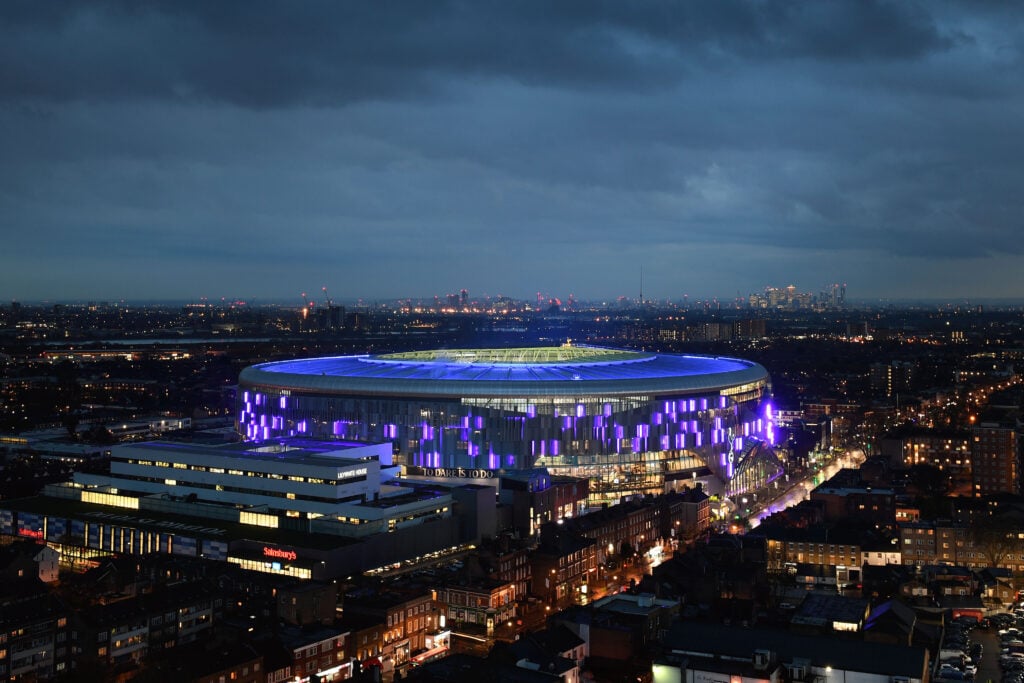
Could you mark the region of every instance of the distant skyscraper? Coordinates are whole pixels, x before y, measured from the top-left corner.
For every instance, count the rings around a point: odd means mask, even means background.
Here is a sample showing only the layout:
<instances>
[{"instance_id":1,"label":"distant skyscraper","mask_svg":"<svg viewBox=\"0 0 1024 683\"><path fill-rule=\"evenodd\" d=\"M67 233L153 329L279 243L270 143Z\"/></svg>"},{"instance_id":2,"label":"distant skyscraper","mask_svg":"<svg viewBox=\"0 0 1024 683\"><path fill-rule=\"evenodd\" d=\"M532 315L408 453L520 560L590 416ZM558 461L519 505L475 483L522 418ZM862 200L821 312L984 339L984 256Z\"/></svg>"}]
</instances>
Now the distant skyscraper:
<instances>
[{"instance_id":1,"label":"distant skyscraper","mask_svg":"<svg viewBox=\"0 0 1024 683\"><path fill-rule=\"evenodd\" d=\"M831 287L829 303L832 308L841 308L845 307L846 284L833 283Z\"/></svg>"},{"instance_id":2,"label":"distant skyscraper","mask_svg":"<svg viewBox=\"0 0 1024 683\"><path fill-rule=\"evenodd\" d=\"M870 366L870 378L872 390L887 397L892 397L902 392L906 392L910 388L914 372L914 366L911 362L895 361L889 363L875 363Z\"/></svg>"},{"instance_id":3,"label":"distant skyscraper","mask_svg":"<svg viewBox=\"0 0 1024 683\"><path fill-rule=\"evenodd\" d=\"M733 325L733 334L736 338L743 339L758 339L766 336L766 321L763 319L747 319L736 321Z\"/></svg>"}]
</instances>

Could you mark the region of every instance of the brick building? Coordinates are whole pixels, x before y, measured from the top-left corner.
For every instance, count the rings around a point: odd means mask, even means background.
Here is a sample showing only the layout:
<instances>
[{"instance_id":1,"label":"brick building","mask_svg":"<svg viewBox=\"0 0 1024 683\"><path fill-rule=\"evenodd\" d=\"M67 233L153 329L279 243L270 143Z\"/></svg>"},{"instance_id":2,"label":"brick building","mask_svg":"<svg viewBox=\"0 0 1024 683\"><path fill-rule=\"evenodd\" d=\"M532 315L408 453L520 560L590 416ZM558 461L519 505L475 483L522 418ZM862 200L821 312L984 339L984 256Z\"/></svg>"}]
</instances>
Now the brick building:
<instances>
[{"instance_id":1,"label":"brick building","mask_svg":"<svg viewBox=\"0 0 1024 683\"><path fill-rule=\"evenodd\" d=\"M598 548L595 540L566 533L558 533L553 527L550 532L542 534L540 544L531 557L532 577L532 594L552 605L561 606L587 602L591 583L597 581Z\"/></svg>"},{"instance_id":2,"label":"brick building","mask_svg":"<svg viewBox=\"0 0 1024 683\"><path fill-rule=\"evenodd\" d=\"M515 584L511 582L484 578L471 580L467 579L451 582L436 590L436 600L439 612L447 617L447 625L472 625L486 629L487 635L491 635L496 624L515 619L517 615Z\"/></svg>"},{"instance_id":3,"label":"brick building","mask_svg":"<svg viewBox=\"0 0 1024 683\"><path fill-rule=\"evenodd\" d=\"M589 480L566 477L552 477L543 469L517 472L501 477L499 491L499 500L506 514L502 519L505 528L512 529L524 537L534 536L543 524L580 515L586 507L589 494Z\"/></svg>"},{"instance_id":4,"label":"brick building","mask_svg":"<svg viewBox=\"0 0 1024 683\"><path fill-rule=\"evenodd\" d=\"M298 582L278 587L275 592L278 616L288 623L302 625L318 623L329 624L335 619L337 603L337 588L333 583L309 582Z\"/></svg>"},{"instance_id":5,"label":"brick building","mask_svg":"<svg viewBox=\"0 0 1024 683\"><path fill-rule=\"evenodd\" d=\"M518 542L506 534L494 540L483 545L478 552L479 560L482 568L491 579L514 583L516 599L522 601L527 599L532 575L530 560L530 548L523 542Z\"/></svg>"},{"instance_id":6,"label":"brick building","mask_svg":"<svg viewBox=\"0 0 1024 683\"><path fill-rule=\"evenodd\" d=\"M860 539L854 534L822 526L815 526L806 528L792 528L776 527L765 530L767 565L768 571L780 572L801 563L850 567L862 567L863 557Z\"/></svg>"},{"instance_id":7,"label":"brick building","mask_svg":"<svg viewBox=\"0 0 1024 683\"><path fill-rule=\"evenodd\" d=\"M1005 492L1020 494L1018 441L1015 425L1009 422L982 420L971 431L971 464L974 496L981 496Z\"/></svg>"},{"instance_id":8,"label":"brick building","mask_svg":"<svg viewBox=\"0 0 1024 683\"><path fill-rule=\"evenodd\" d=\"M315 677L324 683L341 680L351 677L351 662L346 647L349 634L342 629L322 626L304 627L289 626L278 631L276 653L285 655L274 660L267 656L265 663L267 683L280 683L291 680L311 680ZM260 650L271 649L261 645Z\"/></svg>"},{"instance_id":9,"label":"brick building","mask_svg":"<svg viewBox=\"0 0 1024 683\"><path fill-rule=\"evenodd\" d=\"M66 672L70 665L70 650L68 620L69 612L62 603L53 597L36 581L5 582L0 600L0 680L26 680L45 679Z\"/></svg>"},{"instance_id":10,"label":"brick building","mask_svg":"<svg viewBox=\"0 0 1024 683\"><path fill-rule=\"evenodd\" d=\"M601 562L634 551L642 553L661 539L662 533L661 513L668 510L651 498L621 503L580 517L565 520L561 525L546 525L542 531L542 537L560 534L572 534L596 541L597 560ZM682 518L682 506L678 511Z\"/></svg>"},{"instance_id":11,"label":"brick building","mask_svg":"<svg viewBox=\"0 0 1024 683\"><path fill-rule=\"evenodd\" d=\"M888 457L890 465L900 468L921 464L931 465L954 474L971 472L971 434L965 431L924 429L920 428L906 428L886 434L881 440L881 453Z\"/></svg>"},{"instance_id":12,"label":"brick building","mask_svg":"<svg viewBox=\"0 0 1024 683\"><path fill-rule=\"evenodd\" d=\"M199 581L172 585L167 591L156 592L97 606L87 611L79 611L74 615L71 643L75 659L94 660L105 666L115 666L141 662L152 653L196 641L212 632L213 625L223 615L224 597L214 584Z\"/></svg>"},{"instance_id":13,"label":"brick building","mask_svg":"<svg viewBox=\"0 0 1024 683\"><path fill-rule=\"evenodd\" d=\"M346 617L357 616L373 620L382 626L381 645L379 655L386 671L403 664L408 661L413 654L426 648L426 635L436 630L439 614L431 592L425 589L403 592L388 590L362 590L346 594L343 605L343 613Z\"/></svg>"},{"instance_id":14,"label":"brick building","mask_svg":"<svg viewBox=\"0 0 1024 683\"><path fill-rule=\"evenodd\" d=\"M844 485L840 482L835 486L830 479L810 492L810 501L820 501L824 506L824 513L826 521L837 521L845 519L855 519L880 526L893 526L896 520L896 503L894 490L885 488L875 488L859 482L854 485Z\"/></svg>"}]
</instances>

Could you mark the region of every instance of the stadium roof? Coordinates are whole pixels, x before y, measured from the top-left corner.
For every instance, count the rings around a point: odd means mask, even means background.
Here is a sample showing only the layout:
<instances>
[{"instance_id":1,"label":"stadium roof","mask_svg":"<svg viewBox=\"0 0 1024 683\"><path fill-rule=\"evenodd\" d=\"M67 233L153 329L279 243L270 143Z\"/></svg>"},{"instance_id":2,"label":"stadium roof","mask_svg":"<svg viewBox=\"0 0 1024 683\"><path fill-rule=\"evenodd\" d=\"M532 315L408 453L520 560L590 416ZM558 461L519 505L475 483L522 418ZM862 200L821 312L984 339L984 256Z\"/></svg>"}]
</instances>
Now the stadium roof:
<instances>
[{"instance_id":1,"label":"stadium roof","mask_svg":"<svg viewBox=\"0 0 1024 683\"><path fill-rule=\"evenodd\" d=\"M767 384L768 372L756 363L732 358L662 354L587 347L564 346L510 349L443 350L392 354L331 357L272 362L245 368L239 378L243 388L285 389L330 394L478 397L617 395L656 394L701 394L751 384Z\"/></svg>"}]
</instances>

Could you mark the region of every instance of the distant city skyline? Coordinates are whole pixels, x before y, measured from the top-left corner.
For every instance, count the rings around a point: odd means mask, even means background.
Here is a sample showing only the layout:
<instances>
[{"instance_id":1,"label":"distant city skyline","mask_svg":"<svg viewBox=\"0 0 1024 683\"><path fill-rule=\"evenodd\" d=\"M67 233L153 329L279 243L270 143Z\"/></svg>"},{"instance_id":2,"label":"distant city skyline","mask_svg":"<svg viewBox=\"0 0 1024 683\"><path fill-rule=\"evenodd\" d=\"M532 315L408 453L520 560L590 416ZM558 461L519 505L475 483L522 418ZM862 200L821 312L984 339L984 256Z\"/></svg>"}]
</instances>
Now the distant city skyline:
<instances>
[{"instance_id":1,"label":"distant city skyline","mask_svg":"<svg viewBox=\"0 0 1024 683\"><path fill-rule=\"evenodd\" d=\"M50 306L59 304L84 307L90 305L121 306L194 306L206 304L216 307L249 307L272 306L300 310L305 304L300 296L281 295L264 297L175 297L163 298L125 297L66 299L53 298L0 300L0 309L16 304L23 306ZM829 308L870 308L878 306L926 306L947 307L1003 306L1014 308L1024 307L1024 296L1005 297L862 297L848 295L844 303ZM469 298L469 304L496 303L505 299L520 304L533 304L532 310L545 310L554 302L564 310L582 309L605 306L611 308L628 304L632 309L640 305L639 296L599 297L576 296L570 301L557 293L544 293L543 304L537 295L518 297L482 292ZM751 304L749 300L756 291L741 296L675 297L644 297L643 302L654 307L665 306L703 306L716 303L722 308L760 310L785 310L785 306L759 306ZM350 307L375 307L396 308L401 304L411 303L426 308L437 302L444 308L446 296L457 296L457 291L443 294L414 295L395 297L346 296L332 298L332 304ZM309 298L313 309L324 307L326 302L319 298ZM800 292L819 296L821 292Z\"/></svg>"},{"instance_id":2,"label":"distant city skyline","mask_svg":"<svg viewBox=\"0 0 1024 683\"><path fill-rule=\"evenodd\" d=\"M203 296L283 301L326 284L337 299L391 300L460 291L528 299L537 291L593 301L639 296L641 268L645 300L735 298L775 283L813 292L840 280L857 300L981 300L1024 296L1024 163L1024 6L1012 3L832 1L807 3L556 3L541 2L246 3L155 2L136 7L109 0L58 4L13 1L0 8L0 301L196 300Z\"/></svg>"}]
</instances>

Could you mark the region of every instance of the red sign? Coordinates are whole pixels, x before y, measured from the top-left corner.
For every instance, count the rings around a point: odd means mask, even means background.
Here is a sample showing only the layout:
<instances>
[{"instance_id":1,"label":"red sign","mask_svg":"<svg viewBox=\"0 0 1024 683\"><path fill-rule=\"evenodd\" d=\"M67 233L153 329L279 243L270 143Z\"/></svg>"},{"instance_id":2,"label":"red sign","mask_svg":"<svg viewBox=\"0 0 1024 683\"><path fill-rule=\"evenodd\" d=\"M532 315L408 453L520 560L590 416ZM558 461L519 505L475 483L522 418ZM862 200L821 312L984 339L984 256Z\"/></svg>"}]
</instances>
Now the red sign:
<instances>
[{"instance_id":1,"label":"red sign","mask_svg":"<svg viewBox=\"0 0 1024 683\"><path fill-rule=\"evenodd\" d=\"M292 561L297 560L297 552L290 550L285 550L263 546L263 554L265 557L281 559Z\"/></svg>"},{"instance_id":2,"label":"red sign","mask_svg":"<svg viewBox=\"0 0 1024 683\"><path fill-rule=\"evenodd\" d=\"M20 536L37 539L43 539L43 532L40 530L23 529L19 529L18 534Z\"/></svg>"}]
</instances>

